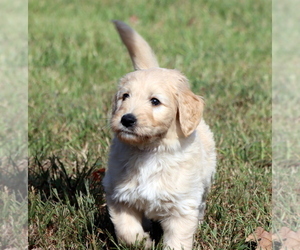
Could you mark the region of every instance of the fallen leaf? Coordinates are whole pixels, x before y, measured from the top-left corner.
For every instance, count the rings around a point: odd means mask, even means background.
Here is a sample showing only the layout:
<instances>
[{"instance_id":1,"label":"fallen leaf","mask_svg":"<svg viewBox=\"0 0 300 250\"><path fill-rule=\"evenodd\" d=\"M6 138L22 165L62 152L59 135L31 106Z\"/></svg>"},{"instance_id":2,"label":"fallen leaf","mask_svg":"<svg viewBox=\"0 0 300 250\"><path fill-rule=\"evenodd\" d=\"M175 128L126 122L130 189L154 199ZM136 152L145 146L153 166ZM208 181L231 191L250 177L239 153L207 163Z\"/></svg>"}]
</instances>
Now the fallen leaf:
<instances>
[{"instance_id":1,"label":"fallen leaf","mask_svg":"<svg viewBox=\"0 0 300 250\"><path fill-rule=\"evenodd\" d=\"M296 232L292 231L291 229L287 227L283 227L276 233L272 234L266 231L262 228L258 227L253 234L250 234L246 239L246 241L254 241L258 244L256 250L270 250L272 249L272 242L274 243L273 244L279 246L275 249L284 250L299 250L300 248L300 229Z\"/></svg>"},{"instance_id":2,"label":"fallen leaf","mask_svg":"<svg viewBox=\"0 0 300 250\"><path fill-rule=\"evenodd\" d=\"M106 169L104 168L100 168L102 169L97 170L92 173L92 177L93 181L101 181L102 177L105 172Z\"/></svg>"},{"instance_id":3,"label":"fallen leaf","mask_svg":"<svg viewBox=\"0 0 300 250\"><path fill-rule=\"evenodd\" d=\"M246 239L246 241L256 241L257 245L257 246L256 250L272 250L272 234L266 231L261 227L257 227L254 233L249 235Z\"/></svg>"},{"instance_id":4,"label":"fallen leaf","mask_svg":"<svg viewBox=\"0 0 300 250\"><path fill-rule=\"evenodd\" d=\"M279 241L282 245L283 246L279 249L282 250L295 250L300 249L300 230L299 230L296 232L295 232L290 229L286 227L282 227L277 233L273 235L273 240L275 241Z\"/></svg>"}]
</instances>

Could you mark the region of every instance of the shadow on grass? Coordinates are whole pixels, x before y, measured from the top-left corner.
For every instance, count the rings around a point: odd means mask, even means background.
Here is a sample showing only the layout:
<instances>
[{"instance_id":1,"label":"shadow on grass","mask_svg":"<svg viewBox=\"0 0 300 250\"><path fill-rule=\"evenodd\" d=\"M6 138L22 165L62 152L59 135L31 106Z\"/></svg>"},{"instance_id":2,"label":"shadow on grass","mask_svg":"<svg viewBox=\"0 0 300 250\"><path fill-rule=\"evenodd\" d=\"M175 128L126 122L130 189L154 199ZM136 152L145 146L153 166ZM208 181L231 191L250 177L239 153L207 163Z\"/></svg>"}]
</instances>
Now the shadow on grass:
<instances>
[{"instance_id":1,"label":"shadow on grass","mask_svg":"<svg viewBox=\"0 0 300 250\"><path fill-rule=\"evenodd\" d=\"M7 154L10 156L0 157L0 223L1 227L0 240L0 249L25 249L27 245L27 223L28 219L27 214L27 176L27 160L23 157L17 157L12 154Z\"/></svg>"},{"instance_id":2,"label":"shadow on grass","mask_svg":"<svg viewBox=\"0 0 300 250\"><path fill-rule=\"evenodd\" d=\"M28 163L27 159L23 158L24 159L17 159L19 158L14 159L14 157L10 156L6 157L4 157L0 158L0 190L4 189L15 194L15 197L18 202L21 202L27 199L27 169Z\"/></svg>"},{"instance_id":3,"label":"shadow on grass","mask_svg":"<svg viewBox=\"0 0 300 250\"><path fill-rule=\"evenodd\" d=\"M74 214L82 212L78 210L90 210L90 208L84 203L82 198L92 201L93 210L94 212L90 215L94 218L87 218L84 226L87 230L86 235L81 235L81 239L88 239L92 235L98 237L97 241L105 243L107 249L116 242L113 225L110 219L105 202L104 192L101 184L101 180L104 174L98 163L91 164L87 162L83 164L76 162L71 165L75 165L71 168L67 169L62 161L57 157L53 156L42 163L38 158L34 158L28 173L29 192L36 194L38 194L39 200L36 202L43 203L50 202L56 204L65 205L73 211L78 211ZM30 240L30 249L34 249L41 246ZM53 223L49 223L46 227L53 228ZM33 201L29 198L29 208ZM34 221L34 217L28 219Z\"/></svg>"},{"instance_id":4,"label":"shadow on grass","mask_svg":"<svg viewBox=\"0 0 300 250\"><path fill-rule=\"evenodd\" d=\"M29 249L35 249L41 247L48 241L43 234L51 234L60 230L60 224L57 219L45 219L44 217L53 217L53 213L47 210L47 203L55 204L51 208L55 207L55 215L65 212L57 212L57 210L63 211L67 206L68 211L72 211L70 217L83 217L85 218L77 222L76 228L84 228L78 235L78 240L83 244L88 244L91 249L98 249L100 244L101 249L129 249L117 246L113 225L110 219L105 201L104 192L101 182L104 175L104 169L99 168L97 161L94 164L73 162L69 164L67 169L64 164L58 157L53 156L42 163L38 158L33 159L28 177L29 187L29 193L33 194L29 200L29 208L34 203L43 204L36 206L42 206L42 212L38 216L36 212L29 211L29 220L33 224L39 221L45 229L43 230L37 228L29 237ZM158 222L153 222L150 234L157 244L160 240L162 235L162 230ZM130 247L130 249L140 249L140 245ZM38 210L37 207L31 210ZM70 223L67 219L65 223ZM63 241L68 239L60 239ZM45 213L50 213L46 216Z\"/></svg>"}]
</instances>

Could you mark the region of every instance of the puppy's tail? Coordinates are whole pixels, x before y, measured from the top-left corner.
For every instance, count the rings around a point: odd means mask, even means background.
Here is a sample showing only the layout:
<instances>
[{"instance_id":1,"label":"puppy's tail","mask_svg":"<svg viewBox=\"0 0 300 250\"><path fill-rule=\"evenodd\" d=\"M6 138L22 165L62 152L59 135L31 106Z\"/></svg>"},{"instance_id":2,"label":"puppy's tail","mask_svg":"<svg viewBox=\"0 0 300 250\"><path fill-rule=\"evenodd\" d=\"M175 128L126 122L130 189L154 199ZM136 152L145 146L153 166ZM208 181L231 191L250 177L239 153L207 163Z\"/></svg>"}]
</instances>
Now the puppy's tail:
<instances>
[{"instance_id":1,"label":"puppy's tail","mask_svg":"<svg viewBox=\"0 0 300 250\"><path fill-rule=\"evenodd\" d=\"M134 30L131 27L121 21L115 20L113 22L119 34L129 53L135 70L146 69L154 67L159 67L156 57L148 43Z\"/></svg>"}]
</instances>

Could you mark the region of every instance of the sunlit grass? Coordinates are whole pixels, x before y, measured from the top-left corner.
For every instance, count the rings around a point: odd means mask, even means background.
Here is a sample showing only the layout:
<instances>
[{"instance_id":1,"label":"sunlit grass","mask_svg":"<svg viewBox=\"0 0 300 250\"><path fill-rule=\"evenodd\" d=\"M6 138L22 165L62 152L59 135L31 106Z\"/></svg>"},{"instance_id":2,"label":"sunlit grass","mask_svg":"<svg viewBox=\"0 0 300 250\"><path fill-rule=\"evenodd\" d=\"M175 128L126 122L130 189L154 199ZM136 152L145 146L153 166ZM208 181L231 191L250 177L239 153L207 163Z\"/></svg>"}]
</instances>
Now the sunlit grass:
<instances>
[{"instance_id":1,"label":"sunlit grass","mask_svg":"<svg viewBox=\"0 0 300 250\"><path fill-rule=\"evenodd\" d=\"M271 213L271 66L271 18L270 1L156 1L149 2L89 1L44 1L30 0L30 8L29 102L29 135L30 167L29 171L30 197L29 215L30 221L30 246L64 249L130 249L114 245L112 225L107 214L100 184L101 174L96 180L91 178L96 170L105 167L111 138L109 123L111 100L117 85L118 78L132 70L130 59L110 20L119 19L129 23L143 35L153 48L162 67L177 68L189 78L194 92L204 97L206 102L205 119L215 134L218 154L218 172L209 197L205 221L197 233L195 249L248 249L245 239L258 225L270 231Z\"/></svg>"}]
</instances>

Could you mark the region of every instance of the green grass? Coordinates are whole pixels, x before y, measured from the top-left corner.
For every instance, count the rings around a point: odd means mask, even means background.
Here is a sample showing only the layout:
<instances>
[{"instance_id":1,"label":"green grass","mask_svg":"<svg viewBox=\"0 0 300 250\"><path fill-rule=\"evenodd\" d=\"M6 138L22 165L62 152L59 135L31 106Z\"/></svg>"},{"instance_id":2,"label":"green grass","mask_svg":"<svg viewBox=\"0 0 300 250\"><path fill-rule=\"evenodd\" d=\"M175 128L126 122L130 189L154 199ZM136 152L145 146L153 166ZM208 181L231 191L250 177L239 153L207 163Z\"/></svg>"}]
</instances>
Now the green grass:
<instances>
[{"instance_id":1,"label":"green grass","mask_svg":"<svg viewBox=\"0 0 300 250\"><path fill-rule=\"evenodd\" d=\"M14 1L0 1L0 41L1 45L0 60L0 112L1 116L0 123L0 223L1 227L0 240L0 249L24 249L27 245L27 232L28 218L27 213L28 209L27 194L27 94L27 42L28 38L27 31L27 1L18 0Z\"/></svg>"},{"instance_id":2,"label":"green grass","mask_svg":"<svg viewBox=\"0 0 300 250\"><path fill-rule=\"evenodd\" d=\"M29 35L29 153L30 157L29 176L29 244L31 248L70 249L129 249L125 247L114 244L112 225L107 214L100 180L102 176L95 176L95 171L106 166L107 155L112 136L109 126L111 100L120 77L133 69L129 57L110 21L115 18L130 24L143 35L153 48L162 67L179 69L189 78L194 92L204 97L206 102L205 119L215 134L218 154L218 173L209 198L205 220L196 236L195 249L251 249L245 240L259 225L266 230L271 230L271 1L216 1L143 1L61 1L29 0ZM137 245L131 249L139 249Z\"/></svg>"},{"instance_id":3,"label":"green grass","mask_svg":"<svg viewBox=\"0 0 300 250\"><path fill-rule=\"evenodd\" d=\"M296 9L300 8L299 2L293 1L288 3L277 1L273 6L273 38L274 42L272 47L273 53L273 86L272 90L273 100L272 105L273 129L272 128L273 147L273 227L276 231L283 226L288 227L295 231L299 230L300 226L300 195L299 182L300 176L299 159L300 145L299 141L300 131L300 127L296 125L299 120L300 114L297 104L299 100L299 82L295 79L299 79L300 75L297 65L299 65L299 53L296 43L300 37L300 32L295 28L297 24L294 22L296 14ZM287 42L285 37L290 37Z\"/></svg>"},{"instance_id":4,"label":"green grass","mask_svg":"<svg viewBox=\"0 0 300 250\"><path fill-rule=\"evenodd\" d=\"M274 19L273 28L273 35L274 41L272 49L273 51L273 87L272 91L273 99L272 105L273 129L272 128L273 136L273 197L273 227L276 231L283 226L288 227L295 231L299 230L300 226L300 195L299 182L300 176L299 159L300 145L299 141L300 131L300 127L296 125L300 117L300 113L297 104L299 100L299 82L295 79L299 79L300 75L297 65L299 65L299 53L296 44L300 37L300 33L296 28L296 22L293 22L296 15L296 9L300 6L298 1L293 1L289 3L277 1L273 6ZM285 37L290 37L287 42Z\"/></svg>"}]
</instances>

